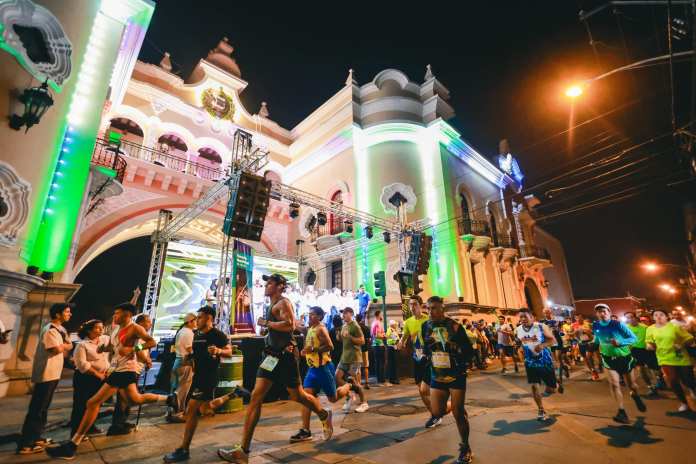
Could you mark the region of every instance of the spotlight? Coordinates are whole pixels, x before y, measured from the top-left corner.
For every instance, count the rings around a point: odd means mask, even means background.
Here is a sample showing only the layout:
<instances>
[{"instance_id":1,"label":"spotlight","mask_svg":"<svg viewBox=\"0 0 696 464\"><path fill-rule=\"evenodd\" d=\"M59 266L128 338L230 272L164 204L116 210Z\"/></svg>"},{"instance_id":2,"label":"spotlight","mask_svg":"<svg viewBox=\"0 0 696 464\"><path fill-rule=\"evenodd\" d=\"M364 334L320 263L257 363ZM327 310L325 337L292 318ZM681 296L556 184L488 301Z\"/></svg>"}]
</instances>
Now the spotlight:
<instances>
[{"instance_id":1,"label":"spotlight","mask_svg":"<svg viewBox=\"0 0 696 464\"><path fill-rule=\"evenodd\" d=\"M327 217L325 212L318 212L317 215L317 221L319 226L323 226L326 225L327 221Z\"/></svg>"},{"instance_id":2,"label":"spotlight","mask_svg":"<svg viewBox=\"0 0 696 464\"><path fill-rule=\"evenodd\" d=\"M383 238L385 243L390 243L391 239L390 233L388 231L384 231L386 232L383 232Z\"/></svg>"},{"instance_id":3,"label":"spotlight","mask_svg":"<svg viewBox=\"0 0 696 464\"><path fill-rule=\"evenodd\" d=\"M313 215L311 215L308 219L305 225L306 229L311 232L314 228L315 227L317 222L317 218Z\"/></svg>"},{"instance_id":4,"label":"spotlight","mask_svg":"<svg viewBox=\"0 0 696 464\"><path fill-rule=\"evenodd\" d=\"M347 220L343 223L345 224L345 229L347 233L353 233L353 225L352 221Z\"/></svg>"},{"instance_id":5,"label":"spotlight","mask_svg":"<svg viewBox=\"0 0 696 464\"><path fill-rule=\"evenodd\" d=\"M372 226L366 226L364 230L365 232L365 234L368 239L372 239L373 237L373 230Z\"/></svg>"},{"instance_id":6,"label":"spotlight","mask_svg":"<svg viewBox=\"0 0 696 464\"><path fill-rule=\"evenodd\" d=\"M290 203L289 208L289 216L291 219L295 219L299 216L300 212L299 210L300 206L298 203Z\"/></svg>"}]
</instances>

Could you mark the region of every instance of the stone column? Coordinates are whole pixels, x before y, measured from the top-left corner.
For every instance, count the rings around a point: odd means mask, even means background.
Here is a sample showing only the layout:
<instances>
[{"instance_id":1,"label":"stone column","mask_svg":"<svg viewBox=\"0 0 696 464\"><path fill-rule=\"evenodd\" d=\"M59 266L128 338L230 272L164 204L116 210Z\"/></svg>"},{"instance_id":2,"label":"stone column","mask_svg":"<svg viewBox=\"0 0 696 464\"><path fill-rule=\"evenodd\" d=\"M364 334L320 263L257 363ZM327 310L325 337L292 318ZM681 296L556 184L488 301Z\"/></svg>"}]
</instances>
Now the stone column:
<instances>
[{"instance_id":1,"label":"stone column","mask_svg":"<svg viewBox=\"0 0 696 464\"><path fill-rule=\"evenodd\" d=\"M0 399L8 394L13 378L8 367L13 365L10 361L16 358L16 348L18 344L22 319L22 307L27 300L28 293L37 287L41 287L44 283L44 279L26 274L7 271L0 269L0 318L5 326L6 330L12 330L9 343L0 346Z\"/></svg>"},{"instance_id":2,"label":"stone column","mask_svg":"<svg viewBox=\"0 0 696 464\"><path fill-rule=\"evenodd\" d=\"M35 277L27 276L39 282L24 292L26 303L17 305L17 309L21 308L21 313L17 311L13 341L11 345L13 349L4 367L4 373L10 378L4 385L3 395L12 396L26 394L30 390L32 365L38 341L38 336L41 326L49 321L49 309L51 304L69 302L80 288L81 284L74 284L45 281Z\"/></svg>"}]
</instances>

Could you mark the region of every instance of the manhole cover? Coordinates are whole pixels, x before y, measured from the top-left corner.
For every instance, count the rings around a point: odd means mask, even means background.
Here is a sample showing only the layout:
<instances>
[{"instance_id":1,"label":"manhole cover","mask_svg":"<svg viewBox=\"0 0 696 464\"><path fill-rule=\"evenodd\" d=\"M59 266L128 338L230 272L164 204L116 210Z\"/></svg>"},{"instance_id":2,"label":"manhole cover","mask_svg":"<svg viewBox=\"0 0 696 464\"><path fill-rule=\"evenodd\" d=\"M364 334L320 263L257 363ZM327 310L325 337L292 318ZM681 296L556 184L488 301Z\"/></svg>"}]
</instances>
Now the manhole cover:
<instances>
[{"instance_id":1,"label":"manhole cover","mask_svg":"<svg viewBox=\"0 0 696 464\"><path fill-rule=\"evenodd\" d=\"M513 400L482 399L476 399L472 400L467 400L465 405L468 405L485 408L497 408L521 405L525 403L519 401Z\"/></svg>"},{"instance_id":2,"label":"manhole cover","mask_svg":"<svg viewBox=\"0 0 696 464\"><path fill-rule=\"evenodd\" d=\"M388 416L397 417L425 412L426 408L422 406L411 405L390 403L373 409L371 407L371 412L375 412L375 413Z\"/></svg>"}]
</instances>

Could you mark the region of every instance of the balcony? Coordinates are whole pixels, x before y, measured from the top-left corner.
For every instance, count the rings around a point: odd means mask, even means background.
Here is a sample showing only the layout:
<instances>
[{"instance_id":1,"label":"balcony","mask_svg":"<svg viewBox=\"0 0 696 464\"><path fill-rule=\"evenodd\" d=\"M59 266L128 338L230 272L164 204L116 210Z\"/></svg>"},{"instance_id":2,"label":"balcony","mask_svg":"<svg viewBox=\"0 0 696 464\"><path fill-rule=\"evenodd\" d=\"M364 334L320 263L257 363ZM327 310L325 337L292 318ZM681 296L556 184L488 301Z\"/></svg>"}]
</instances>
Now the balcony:
<instances>
[{"instance_id":1,"label":"balcony","mask_svg":"<svg viewBox=\"0 0 696 464\"><path fill-rule=\"evenodd\" d=\"M546 249L540 247L529 245L525 245L522 247L520 247L521 258L536 258L551 261L551 257L549 253Z\"/></svg>"},{"instance_id":2,"label":"balcony","mask_svg":"<svg viewBox=\"0 0 696 464\"><path fill-rule=\"evenodd\" d=\"M207 164L199 162L191 161L185 156L169 153L140 145L131 141L123 140L116 144L104 139L97 139L97 144L95 148L95 156L102 151L115 153L116 148L118 147L119 153L128 157L144 161L203 179L214 181L218 180L225 174L219 165Z\"/></svg>"},{"instance_id":3,"label":"balcony","mask_svg":"<svg viewBox=\"0 0 696 464\"><path fill-rule=\"evenodd\" d=\"M339 219L335 220L331 216L325 225L317 225L312 233L312 241L318 251L345 243L353 239L353 233L346 230L347 228L345 222Z\"/></svg>"},{"instance_id":4,"label":"balcony","mask_svg":"<svg viewBox=\"0 0 696 464\"><path fill-rule=\"evenodd\" d=\"M458 232L460 236L469 235L490 237L491 236L489 223L485 221L472 220L467 218L458 219L457 224L458 228Z\"/></svg>"},{"instance_id":5,"label":"balcony","mask_svg":"<svg viewBox=\"0 0 696 464\"><path fill-rule=\"evenodd\" d=\"M123 157L118 152L115 146L109 144L102 140L97 140L97 142L91 160L92 165L109 169L115 173L114 179L120 183L123 183L123 179L126 171L127 163Z\"/></svg>"}]
</instances>

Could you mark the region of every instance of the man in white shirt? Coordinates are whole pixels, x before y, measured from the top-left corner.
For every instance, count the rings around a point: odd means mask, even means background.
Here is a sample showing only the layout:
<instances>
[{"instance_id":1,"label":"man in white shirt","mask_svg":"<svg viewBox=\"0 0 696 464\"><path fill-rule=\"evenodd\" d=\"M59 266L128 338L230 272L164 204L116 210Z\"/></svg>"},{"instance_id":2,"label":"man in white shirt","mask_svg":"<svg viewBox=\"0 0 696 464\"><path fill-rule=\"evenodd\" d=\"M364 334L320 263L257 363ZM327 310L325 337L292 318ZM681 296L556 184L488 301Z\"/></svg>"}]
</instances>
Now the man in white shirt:
<instances>
[{"instance_id":1,"label":"man in white shirt","mask_svg":"<svg viewBox=\"0 0 696 464\"><path fill-rule=\"evenodd\" d=\"M186 410L185 404L191 386L193 375L193 370L190 361L186 361L186 357L192 353L194 334L193 330L196 326L196 315L192 313L185 314L183 325L176 335L174 345L176 356L172 369L172 388L175 393L180 413L176 414L167 413L167 422L176 422L181 423L186 422L182 413Z\"/></svg>"},{"instance_id":2,"label":"man in white shirt","mask_svg":"<svg viewBox=\"0 0 696 464\"><path fill-rule=\"evenodd\" d=\"M71 318L72 304L68 303L56 303L50 307L49 314L52 320L41 329L32 370L32 382L34 386L31 399L18 443L17 454L29 454L41 452L51 441L41 436L47 421L47 412L52 400L55 389L61 377L65 356L73 348L67 332L62 325Z\"/></svg>"}]
</instances>

